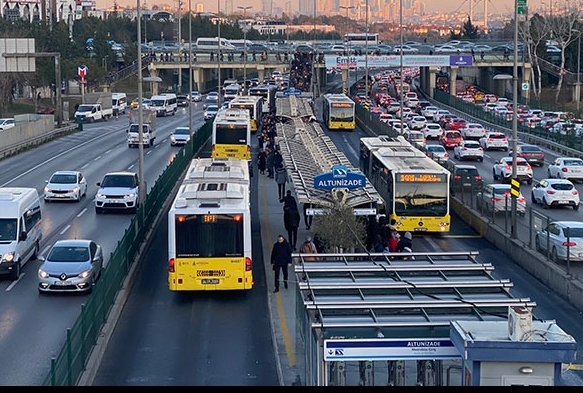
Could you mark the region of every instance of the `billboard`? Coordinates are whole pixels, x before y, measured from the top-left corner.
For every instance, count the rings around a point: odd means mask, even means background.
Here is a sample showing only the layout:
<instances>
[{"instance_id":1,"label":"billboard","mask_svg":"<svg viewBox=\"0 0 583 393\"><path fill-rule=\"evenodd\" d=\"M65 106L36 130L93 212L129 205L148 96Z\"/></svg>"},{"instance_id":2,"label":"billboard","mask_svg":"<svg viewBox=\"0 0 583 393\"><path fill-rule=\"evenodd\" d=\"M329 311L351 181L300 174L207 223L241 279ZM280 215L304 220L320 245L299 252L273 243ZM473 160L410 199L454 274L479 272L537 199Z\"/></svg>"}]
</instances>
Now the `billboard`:
<instances>
[{"instance_id":1,"label":"billboard","mask_svg":"<svg viewBox=\"0 0 583 393\"><path fill-rule=\"evenodd\" d=\"M35 61L35 57L27 55L35 53L35 38L0 38L0 72L15 72L19 73L24 72L36 72Z\"/></svg>"}]
</instances>

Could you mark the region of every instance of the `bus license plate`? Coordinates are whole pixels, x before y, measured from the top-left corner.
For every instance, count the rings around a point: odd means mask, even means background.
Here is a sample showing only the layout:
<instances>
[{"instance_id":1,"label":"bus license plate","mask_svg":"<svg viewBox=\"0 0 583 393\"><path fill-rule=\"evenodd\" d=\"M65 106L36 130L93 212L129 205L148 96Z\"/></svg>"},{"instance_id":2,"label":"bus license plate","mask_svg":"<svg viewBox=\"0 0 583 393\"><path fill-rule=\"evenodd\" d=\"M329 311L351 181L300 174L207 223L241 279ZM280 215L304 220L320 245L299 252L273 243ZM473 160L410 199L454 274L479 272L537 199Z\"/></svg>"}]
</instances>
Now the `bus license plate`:
<instances>
[{"instance_id":1,"label":"bus license plate","mask_svg":"<svg viewBox=\"0 0 583 393\"><path fill-rule=\"evenodd\" d=\"M202 284L219 284L219 279L202 279Z\"/></svg>"}]
</instances>

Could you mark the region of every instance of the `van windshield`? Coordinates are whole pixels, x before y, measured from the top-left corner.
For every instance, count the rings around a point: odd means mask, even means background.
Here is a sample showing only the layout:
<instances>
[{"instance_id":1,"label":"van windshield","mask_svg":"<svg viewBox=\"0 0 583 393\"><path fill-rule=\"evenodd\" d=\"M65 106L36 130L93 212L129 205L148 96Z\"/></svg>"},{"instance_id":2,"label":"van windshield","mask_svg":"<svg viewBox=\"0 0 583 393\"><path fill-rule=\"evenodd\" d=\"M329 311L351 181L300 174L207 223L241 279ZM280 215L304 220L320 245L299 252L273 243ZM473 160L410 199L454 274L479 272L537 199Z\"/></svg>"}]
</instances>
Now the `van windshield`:
<instances>
[{"instance_id":1,"label":"van windshield","mask_svg":"<svg viewBox=\"0 0 583 393\"><path fill-rule=\"evenodd\" d=\"M0 218L0 242L12 241L16 240L17 234L17 222L16 218Z\"/></svg>"}]
</instances>

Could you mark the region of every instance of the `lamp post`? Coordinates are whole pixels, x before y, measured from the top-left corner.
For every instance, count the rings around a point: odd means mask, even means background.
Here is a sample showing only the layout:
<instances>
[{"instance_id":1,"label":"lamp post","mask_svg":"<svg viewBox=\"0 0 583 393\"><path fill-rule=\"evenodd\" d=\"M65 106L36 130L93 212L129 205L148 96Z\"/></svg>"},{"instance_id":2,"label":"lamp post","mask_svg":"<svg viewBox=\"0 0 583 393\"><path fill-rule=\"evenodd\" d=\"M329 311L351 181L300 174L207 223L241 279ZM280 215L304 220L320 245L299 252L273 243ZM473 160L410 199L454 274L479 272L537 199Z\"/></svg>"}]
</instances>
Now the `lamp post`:
<instances>
[{"instance_id":1,"label":"lamp post","mask_svg":"<svg viewBox=\"0 0 583 393\"><path fill-rule=\"evenodd\" d=\"M580 55L581 44L580 46L581 40L581 31L576 29L571 30L578 33L578 40L577 61L577 81L575 85L575 90L576 102L577 100L576 106L577 112L579 111L580 107L581 87L580 76L580 59L581 53Z\"/></svg>"},{"instance_id":2,"label":"lamp post","mask_svg":"<svg viewBox=\"0 0 583 393\"><path fill-rule=\"evenodd\" d=\"M512 79L513 81L513 116L512 121L513 139L512 162L512 178L511 183L517 183L517 152L518 138L517 127L518 85L518 0L515 0L514 5L514 24L513 71ZM516 239L517 233L517 203L518 193L511 190L511 237Z\"/></svg>"},{"instance_id":3,"label":"lamp post","mask_svg":"<svg viewBox=\"0 0 583 393\"><path fill-rule=\"evenodd\" d=\"M188 66L189 74L189 95L190 99L189 108L189 132L192 144L193 133L192 114L192 108L193 104L192 100L193 82L192 56L192 19L191 0L188 0L189 10L189 54L188 58L189 68Z\"/></svg>"},{"instance_id":4,"label":"lamp post","mask_svg":"<svg viewBox=\"0 0 583 393\"><path fill-rule=\"evenodd\" d=\"M400 91L399 95L400 101L400 130L403 130L403 109L404 105L403 86L403 0L400 0L399 15L399 28L400 42L399 46L400 68Z\"/></svg>"},{"instance_id":5,"label":"lamp post","mask_svg":"<svg viewBox=\"0 0 583 393\"><path fill-rule=\"evenodd\" d=\"M217 66L218 76L218 82L217 89L218 87L217 107L221 109L221 73L220 62L221 48L222 50L221 43L221 34L220 27L221 23L219 14L220 12L220 0L217 0L217 20L218 42L218 53L217 60L218 68Z\"/></svg>"},{"instance_id":6,"label":"lamp post","mask_svg":"<svg viewBox=\"0 0 583 393\"><path fill-rule=\"evenodd\" d=\"M365 34L366 38L365 45L365 93L368 98L369 93L368 68L368 40L369 32L368 11L368 0L366 0L365 5Z\"/></svg>"},{"instance_id":7,"label":"lamp post","mask_svg":"<svg viewBox=\"0 0 583 393\"><path fill-rule=\"evenodd\" d=\"M146 191L146 186L144 176L144 160L143 137L143 92L142 85L143 81L142 62L141 45L138 45L138 52L137 56L138 68L138 100L139 104L138 109L138 119L139 137L138 141L139 159L139 167L138 171L139 181L139 191L138 200L141 206L145 203ZM137 0L137 37L141 37L141 24L139 18L141 14L140 3L141 0ZM163 38L163 33L160 34Z\"/></svg>"},{"instance_id":8,"label":"lamp post","mask_svg":"<svg viewBox=\"0 0 583 393\"><path fill-rule=\"evenodd\" d=\"M356 8L353 6L339 6L339 8L346 10L346 27L344 41L344 50L346 57L346 76L343 80L343 90L345 90L350 96L349 88L348 90L349 73L350 69L349 54L347 47L348 42L346 39L346 35L348 32L349 21L348 16L348 10Z\"/></svg>"},{"instance_id":9,"label":"lamp post","mask_svg":"<svg viewBox=\"0 0 583 393\"><path fill-rule=\"evenodd\" d=\"M244 73L244 79L243 90L245 96L247 93L246 73L247 57L247 39L246 41L247 33L250 28L246 21L246 13L247 9L251 9L253 7L251 6L238 6L238 9L240 9L244 11L244 24L242 28L244 33L244 69L243 67Z\"/></svg>"}]
</instances>

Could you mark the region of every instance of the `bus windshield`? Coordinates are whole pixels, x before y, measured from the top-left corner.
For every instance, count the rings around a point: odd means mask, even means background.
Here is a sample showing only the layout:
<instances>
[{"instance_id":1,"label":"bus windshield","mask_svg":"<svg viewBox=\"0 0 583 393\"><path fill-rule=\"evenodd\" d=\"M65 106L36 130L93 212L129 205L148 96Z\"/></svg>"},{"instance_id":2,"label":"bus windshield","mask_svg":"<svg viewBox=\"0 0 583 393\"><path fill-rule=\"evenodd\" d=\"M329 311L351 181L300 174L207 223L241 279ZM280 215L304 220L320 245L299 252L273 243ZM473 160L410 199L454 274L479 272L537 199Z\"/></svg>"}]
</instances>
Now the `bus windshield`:
<instances>
[{"instance_id":1,"label":"bus windshield","mask_svg":"<svg viewBox=\"0 0 583 393\"><path fill-rule=\"evenodd\" d=\"M202 215L193 215L181 216L175 221L176 233L176 257L227 257L231 256L242 257L244 254L243 231L244 231L243 221L240 214L206 214ZM216 239L221 239L221 241L216 241Z\"/></svg>"},{"instance_id":2,"label":"bus windshield","mask_svg":"<svg viewBox=\"0 0 583 393\"><path fill-rule=\"evenodd\" d=\"M337 121L350 122L354 120L354 109L352 105L344 104L336 104L332 103L330 110L330 121Z\"/></svg>"},{"instance_id":3,"label":"bus windshield","mask_svg":"<svg viewBox=\"0 0 583 393\"><path fill-rule=\"evenodd\" d=\"M248 143L247 136L248 128L246 125L242 125L228 124L229 125L216 124L216 138L214 143L224 145L231 145L238 144L245 145Z\"/></svg>"},{"instance_id":4,"label":"bus windshield","mask_svg":"<svg viewBox=\"0 0 583 393\"><path fill-rule=\"evenodd\" d=\"M444 216L448 211L447 203L448 197L448 190L449 184L446 182L437 183L403 182L395 182L395 194L394 202L395 214L405 216L417 215L430 216Z\"/></svg>"}]
</instances>

